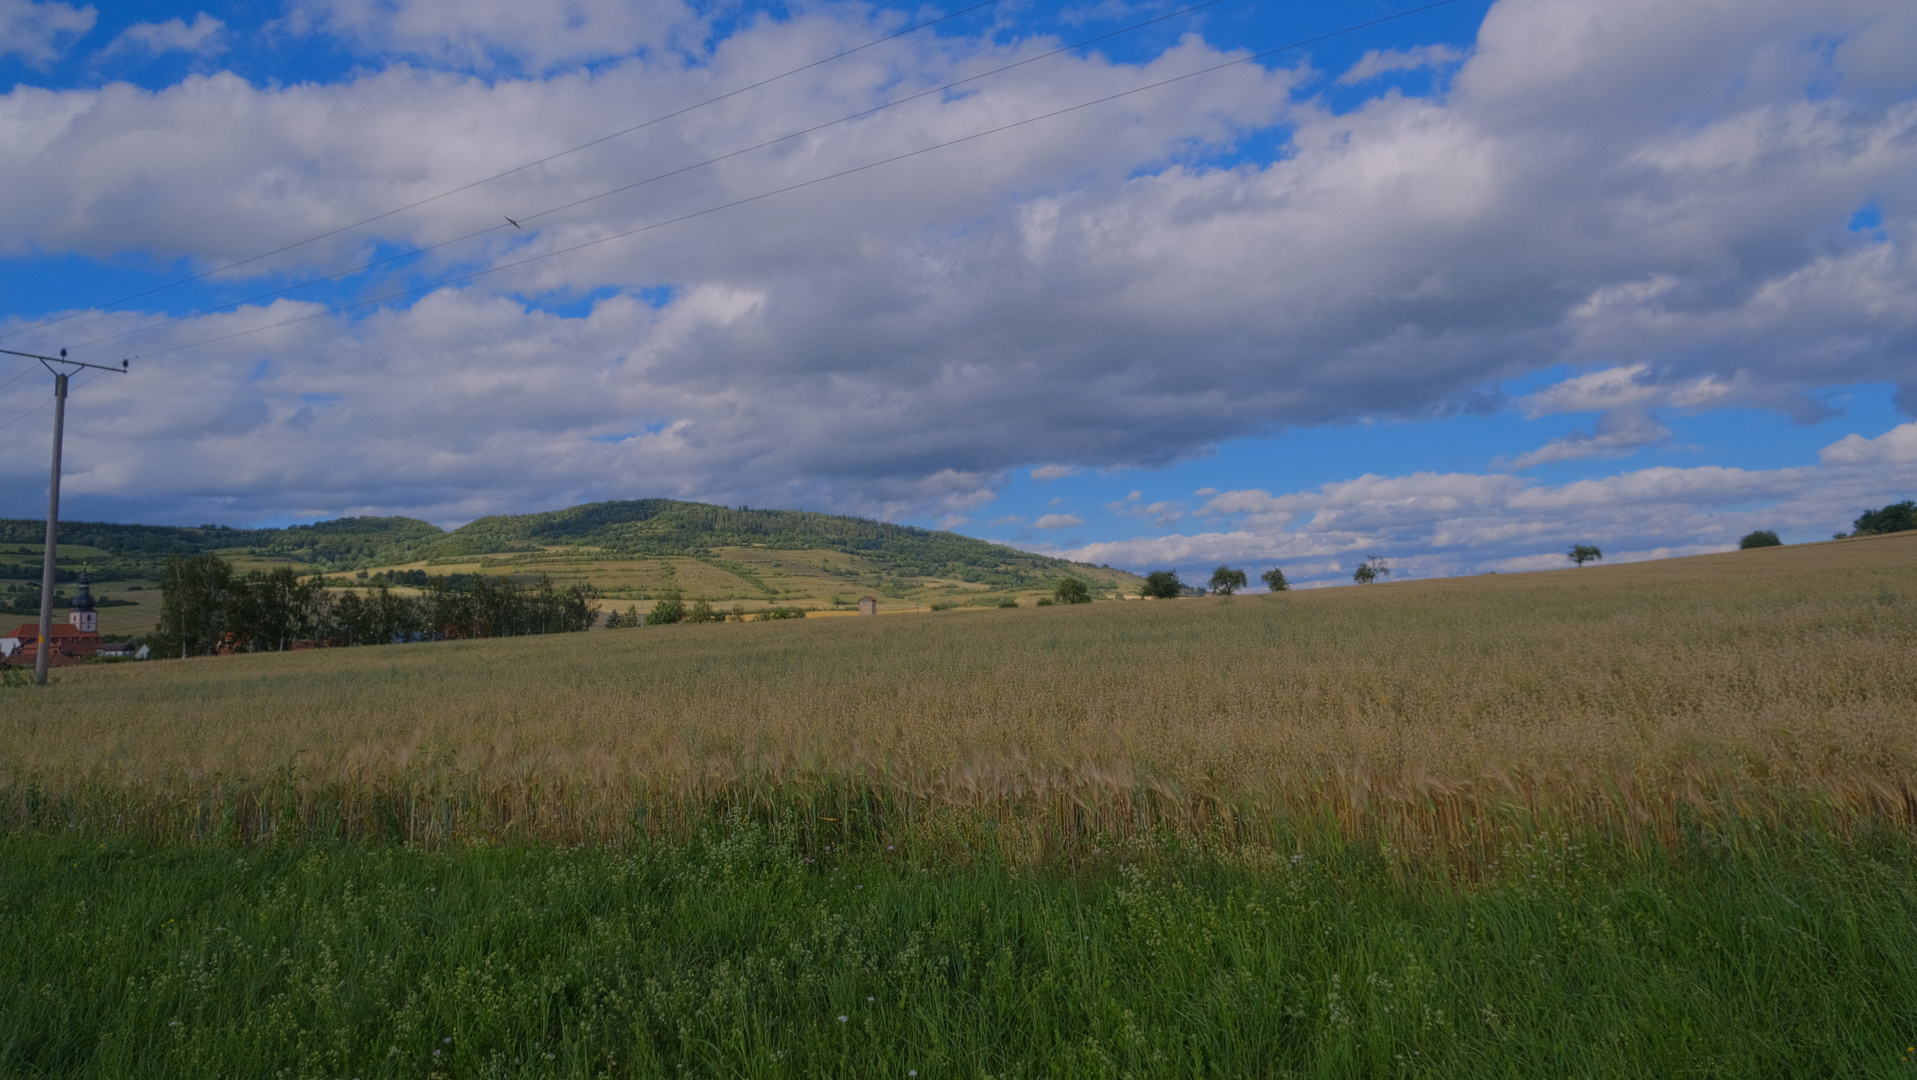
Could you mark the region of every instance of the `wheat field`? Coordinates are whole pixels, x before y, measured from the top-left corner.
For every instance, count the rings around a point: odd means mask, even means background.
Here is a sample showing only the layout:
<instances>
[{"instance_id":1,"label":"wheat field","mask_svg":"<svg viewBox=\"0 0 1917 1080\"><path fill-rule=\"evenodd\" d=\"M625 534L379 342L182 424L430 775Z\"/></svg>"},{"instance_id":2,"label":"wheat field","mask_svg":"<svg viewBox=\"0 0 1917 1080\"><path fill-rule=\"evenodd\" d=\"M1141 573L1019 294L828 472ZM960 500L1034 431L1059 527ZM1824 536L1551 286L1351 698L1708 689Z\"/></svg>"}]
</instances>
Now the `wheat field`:
<instances>
[{"instance_id":1,"label":"wheat field","mask_svg":"<svg viewBox=\"0 0 1917 1080\"><path fill-rule=\"evenodd\" d=\"M14 824L105 826L175 840L345 834L435 844L513 839L603 843L690 827L719 813L759 813L786 828L880 835L907 831L961 845L983 830L1002 849L1036 858L1104 837L1165 828L1196 837L1262 837L1274 822L1376 836L1407 849L1471 850L1501 820L1610 829L1655 843L1700 817L1912 823L1917 798L1917 533L1634 564L1252 596L851 619L664 627L544 637L95 666L62 671L50 689L0 691L0 800Z\"/></svg>"}]
</instances>

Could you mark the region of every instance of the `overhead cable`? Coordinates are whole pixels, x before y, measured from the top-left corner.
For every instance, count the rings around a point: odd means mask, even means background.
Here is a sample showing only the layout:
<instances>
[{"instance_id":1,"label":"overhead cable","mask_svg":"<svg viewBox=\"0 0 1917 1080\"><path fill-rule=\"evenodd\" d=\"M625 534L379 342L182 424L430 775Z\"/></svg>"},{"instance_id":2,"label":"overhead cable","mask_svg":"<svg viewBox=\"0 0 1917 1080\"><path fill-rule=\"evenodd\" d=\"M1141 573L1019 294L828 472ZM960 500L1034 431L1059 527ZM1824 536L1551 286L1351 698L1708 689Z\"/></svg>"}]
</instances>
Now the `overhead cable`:
<instances>
[{"instance_id":1,"label":"overhead cable","mask_svg":"<svg viewBox=\"0 0 1917 1080\"><path fill-rule=\"evenodd\" d=\"M497 232L522 228L521 224L654 183L907 104L1122 35L1216 5L1225 0L1202 0L1183 8L902 97L889 102L657 174L601 192L516 218L506 217L506 225L491 225L465 234L366 262L345 270L299 281L188 315L171 317L127 330L77 343L76 348L118 339L293 292L301 288L333 281Z\"/></svg>"},{"instance_id":2,"label":"overhead cable","mask_svg":"<svg viewBox=\"0 0 1917 1080\"><path fill-rule=\"evenodd\" d=\"M737 96L995 4L1000 0L982 0L969 6L764 79L486 177L256 255L94 306L91 311L135 300L190 283L322 240L515 174ZM0 334L0 341L28 331L54 325L85 313L79 311Z\"/></svg>"},{"instance_id":3,"label":"overhead cable","mask_svg":"<svg viewBox=\"0 0 1917 1080\"><path fill-rule=\"evenodd\" d=\"M141 354L148 358L250 335L427 292L717 213L986 137L1270 57L1448 5L1457 0L1436 0L1430 3L1147 84L885 158L580 243L442 279L438 281L240 331L218 335Z\"/></svg>"}]
</instances>

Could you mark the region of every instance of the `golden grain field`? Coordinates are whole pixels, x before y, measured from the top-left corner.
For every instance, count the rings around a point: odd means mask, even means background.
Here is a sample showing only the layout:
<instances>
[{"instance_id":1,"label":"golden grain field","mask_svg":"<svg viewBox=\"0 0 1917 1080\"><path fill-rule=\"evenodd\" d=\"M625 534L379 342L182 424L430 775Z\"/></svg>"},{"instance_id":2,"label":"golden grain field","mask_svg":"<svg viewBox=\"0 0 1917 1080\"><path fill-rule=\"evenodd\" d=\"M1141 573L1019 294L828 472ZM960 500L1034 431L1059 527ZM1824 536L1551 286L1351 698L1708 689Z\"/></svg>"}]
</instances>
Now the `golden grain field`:
<instances>
[{"instance_id":1,"label":"golden grain field","mask_svg":"<svg viewBox=\"0 0 1917 1080\"><path fill-rule=\"evenodd\" d=\"M1385 834L1402 844L1468 844L1487 818L1513 814L1668 835L1697 813L1911 822L1917 788L1917 533L1627 565L1254 596L853 619L663 627L572 635L126 664L63 670L51 689L0 691L0 793L13 820L112 822L174 838L316 830L439 842L482 838L616 841L636 830L672 830L725 806L794 807L842 827L931 828L954 811L1004 825L1036 850L1148 827L1231 834L1280 817Z\"/></svg>"}]
</instances>

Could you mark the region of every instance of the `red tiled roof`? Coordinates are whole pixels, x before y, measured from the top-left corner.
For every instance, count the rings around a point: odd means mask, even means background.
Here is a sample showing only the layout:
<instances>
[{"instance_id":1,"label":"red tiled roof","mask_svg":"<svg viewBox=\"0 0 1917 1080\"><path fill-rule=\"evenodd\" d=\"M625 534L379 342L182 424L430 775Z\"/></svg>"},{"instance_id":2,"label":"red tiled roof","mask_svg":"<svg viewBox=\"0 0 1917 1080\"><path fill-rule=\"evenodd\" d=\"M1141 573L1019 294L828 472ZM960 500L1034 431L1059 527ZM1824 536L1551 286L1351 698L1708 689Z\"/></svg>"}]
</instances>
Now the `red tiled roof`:
<instances>
[{"instance_id":1,"label":"red tiled roof","mask_svg":"<svg viewBox=\"0 0 1917 1080\"><path fill-rule=\"evenodd\" d=\"M49 653L49 666L59 667L79 664L95 653L93 648L76 646L72 651L57 645ZM3 662L7 666L23 667L37 665L38 643L29 642L24 644Z\"/></svg>"},{"instance_id":2,"label":"red tiled roof","mask_svg":"<svg viewBox=\"0 0 1917 1080\"><path fill-rule=\"evenodd\" d=\"M92 639L100 637L99 633L87 633L68 623L55 623L51 629L51 637L56 640L77 638ZM31 642L37 642L39 635L39 626L37 622L20 625L10 636Z\"/></svg>"}]
</instances>

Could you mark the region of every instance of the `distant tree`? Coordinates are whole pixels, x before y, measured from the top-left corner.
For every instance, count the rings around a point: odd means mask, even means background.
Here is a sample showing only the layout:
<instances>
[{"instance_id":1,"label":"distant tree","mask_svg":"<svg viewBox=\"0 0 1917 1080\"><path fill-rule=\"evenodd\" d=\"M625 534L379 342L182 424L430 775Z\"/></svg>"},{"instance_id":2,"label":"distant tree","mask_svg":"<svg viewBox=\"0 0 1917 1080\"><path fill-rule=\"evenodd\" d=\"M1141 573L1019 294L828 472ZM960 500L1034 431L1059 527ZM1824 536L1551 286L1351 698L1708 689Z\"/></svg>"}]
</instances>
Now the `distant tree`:
<instances>
[{"instance_id":1,"label":"distant tree","mask_svg":"<svg viewBox=\"0 0 1917 1080\"><path fill-rule=\"evenodd\" d=\"M320 637L330 599L324 594L322 581L316 577L303 582L291 566L282 564L266 572L255 570L233 580L225 628L236 646L247 651L286 651L294 639Z\"/></svg>"},{"instance_id":2,"label":"distant tree","mask_svg":"<svg viewBox=\"0 0 1917 1080\"><path fill-rule=\"evenodd\" d=\"M1358 568L1354 571L1353 580L1360 584L1369 584L1381 577L1388 576L1391 572L1385 559L1375 555L1360 564Z\"/></svg>"},{"instance_id":3,"label":"distant tree","mask_svg":"<svg viewBox=\"0 0 1917 1080\"><path fill-rule=\"evenodd\" d=\"M607 617L604 628L608 630L613 630L618 629L623 625L622 614L615 608Z\"/></svg>"},{"instance_id":4,"label":"distant tree","mask_svg":"<svg viewBox=\"0 0 1917 1080\"><path fill-rule=\"evenodd\" d=\"M320 632L322 638L327 644L337 646L349 646L361 644L360 634L366 618L365 606L359 592L355 590L346 590L331 604L328 616Z\"/></svg>"},{"instance_id":5,"label":"distant tree","mask_svg":"<svg viewBox=\"0 0 1917 1080\"><path fill-rule=\"evenodd\" d=\"M1867 510L1853 522L1853 537L1891 533L1917 529L1917 501L1906 500L1900 503L1892 504L1876 510Z\"/></svg>"},{"instance_id":6,"label":"distant tree","mask_svg":"<svg viewBox=\"0 0 1917 1080\"><path fill-rule=\"evenodd\" d=\"M1603 554L1597 546L1580 544L1572 546L1566 557L1579 567L1590 561L1603 559Z\"/></svg>"},{"instance_id":7,"label":"distant tree","mask_svg":"<svg viewBox=\"0 0 1917 1080\"><path fill-rule=\"evenodd\" d=\"M1775 546L1781 546L1782 542L1776 532L1772 530L1758 530L1750 533L1741 538L1739 545L1740 549L1748 549Z\"/></svg>"},{"instance_id":8,"label":"distant tree","mask_svg":"<svg viewBox=\"0 0 1917 1080\"><path fill-rule=\"evenodd\" d=\"M414 639L427 633L433 625L419 598L411 598L392 593L382 582L371 595L367 606L369 616L362 644L386 644Z\"/></svg>"},{"instance_id":9,"label":"distant tree","mask_svg":"<svg viewBox=\"0 0 1917 1080\"><path fill-rule=\"evenodd\" d=\"M1214 569L1208 584L1209 588L1215 595L1232 596L1236 590L1247 587L1247 576L1245 571L1221 565Z\"/></svg>"},{"instance_id":10,"label":"distant tree","mask_svg":"<svg viewBox=\"0 0 1917 1080\"><path fill-rule=\"evenodd\" d=\"M1141 596L1152 598L1176 598L1183 594L1184 587L1175 571L1166 570L1149 572L1141 589Z\"/></svg>"},{"instance_id":11,"label":"distant tree","mask_svg":"<svg viewBox=\"0 0 1917 1080\"><path fill-rule=\"evenodd\" d=\"M647 617L647 624L652 625L674 624L686 620L687 611L681 595L677 590L670 590L662 594Z\"/></svg>"},{"instance_id":12,"label":"distant tree","mask_svg":"<svg viewBox=\"0 0 1917 1080\"><path fill-rule=\"evenodd\" d=\"M1261 579L1271 592L1290 591L1291 587L1281 569L1274 567L1261 575Z\"/></svg>"},{"instance_id":13,"label":"distant tree","mask_svg":"<svg viewBox=\"0 0 1917 1080\"><path fill-rule=\"evenodd\" d=\"M1073 577L1065 577L1058 582L1054 589L1053 600L1061 604L1075 604L1091 602L1092 596L1089 588L1083 580Z\"/></svg>"},{"instance_id":14,"label":"distant tree","mask_svg":"<svg viewBox=\"0 0 1917 1080\"><path fill-rule=\"evenodd\" d=\"M154 636L168 652L177 647L181 656L210 654L217 649L230 627L236 583L230 565L217 555L204 554L192 556L174 555L168 557L162 582L163 596L159 623Z\"/></svg>"},{"instance_id":15,"label":"distant tree","mask_svg":"<svg viewBox=\"0 0 1917 1080\"><path fill-rule=\"evenodd\" d=\"M702 598L696 601L684 616L684 621L690 623L724 622L724 616L714 611L708 601Z\"/></svg>"}]
</instances>

